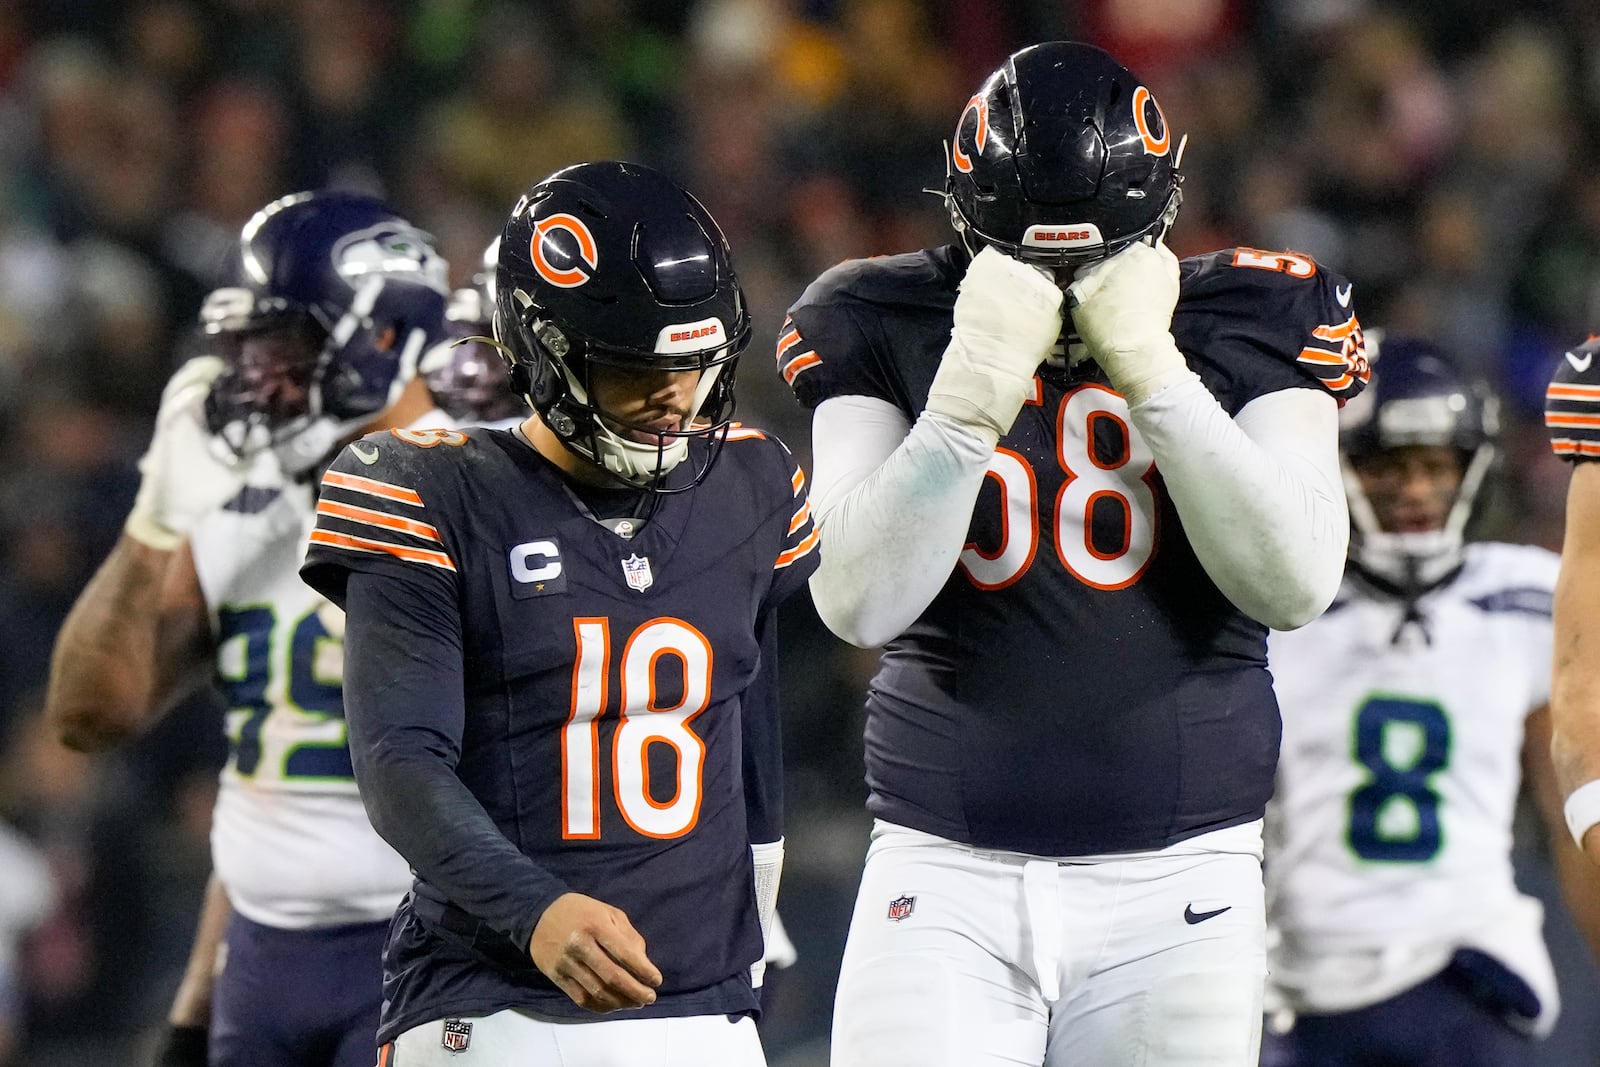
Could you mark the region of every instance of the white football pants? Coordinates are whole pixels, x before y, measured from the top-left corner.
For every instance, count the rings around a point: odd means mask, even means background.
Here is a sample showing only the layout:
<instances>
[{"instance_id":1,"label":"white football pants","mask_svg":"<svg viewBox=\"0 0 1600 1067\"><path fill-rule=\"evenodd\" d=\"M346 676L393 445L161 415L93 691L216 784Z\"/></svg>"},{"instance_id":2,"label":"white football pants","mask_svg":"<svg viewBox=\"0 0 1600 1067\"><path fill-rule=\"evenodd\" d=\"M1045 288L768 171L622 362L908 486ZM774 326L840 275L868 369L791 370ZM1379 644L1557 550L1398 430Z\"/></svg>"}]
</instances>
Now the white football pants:
<instances>
[{"instance_id":1,"label":"white football pants","mask_svg":"<svg viewBox=\"0 0 1600 1067\"><path fill-rule=\"evenodd\" d=\"M868 853L836 991L831 1067L1256 1067L1265 971L1265 931L1260 822L1204 834L1161 851L1065 860L978 849L879 821Z\"/></svg>"},{"instance_id":2,"label":"white football pants","mask_svg":"<svg viewBox=\"0 0 1600 1067\"><path fill-rule=\"evenodd\" d=\"M754 1020L747 1015L732 1019L723 1015L659 1018L628 1018L625 1012L594 1016L593 1020L558 1020L507 1009L491 1015L451 1021L471 1026L464 1036L457 1025L454 1040L459 1052L445 1043L445 1021L432 1021L409 1030L380 1052L379 1067L638 1067L767 1067Z\"/></svg>"}]
</instances>

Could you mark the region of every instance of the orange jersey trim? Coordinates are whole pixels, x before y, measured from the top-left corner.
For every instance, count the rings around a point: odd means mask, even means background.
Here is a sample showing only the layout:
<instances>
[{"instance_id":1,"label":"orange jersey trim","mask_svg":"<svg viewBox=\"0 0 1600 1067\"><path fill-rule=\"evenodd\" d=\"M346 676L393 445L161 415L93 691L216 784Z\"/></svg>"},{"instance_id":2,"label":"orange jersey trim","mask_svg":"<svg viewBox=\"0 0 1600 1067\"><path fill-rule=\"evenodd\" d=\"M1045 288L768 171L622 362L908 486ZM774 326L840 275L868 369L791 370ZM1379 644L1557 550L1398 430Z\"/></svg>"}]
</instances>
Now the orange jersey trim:
<instances>
[{"instance_id":1,"label":"orange jersey trim","mask_svg":"<svg viewBox=\"0 0 1600 1067\"><path fill-rule=\"evenodd\" d=\"M794 515L789 526L788 533L792 535L800 529L810 518L810 509L809 500L801 505L801 507Z\"/></svg>"},{"instance_id":2,"label":"orange jersey trim","mask_svg":"<svg viewBox=\"0 0 1600 1067\"><path fill-rule=\"evenodd\" d=\"M414 490L371 479L330 469L323 477L323 484L363 493L417 506L423 506L423 501Z\"/></svg>"},{"instance_id":3,"label":"orange jersey trim","mask_svg":"<svg viewBox=\"0 0 1600 1067\"><path fill-rule=\"evenodd\" d=\"M317 512L345 520L383 528L407 534L442 545L437 529L428 523L394 516L378 511L326 499L318 501Z\"/></svg>"},{"instance_id":4,"label":"orange jersey trim","mask_svg":"<svg viewBox=\"0 0 1600 1067\"><path fill-rule=\"evenodd\" d=\"M808 351L796 356L782 367L782 375L787 383L792 385L796 377L804 371L822 363L822 359L813 351Z\"/></svg>"},{"instance_id":5,"label":"orange jersey trim","mask_svg":"<svg viewBox=\"0 0 1600 1067\"><path fill-rule=\"evenodd\" d=\"M1600 385L1576 384L1557 384L1553 383L1547 387L1546 398L1570 400L1582 402L1600 402Z\"/></svg>"},{"instance_id":6,"label":"orange jersey trim","mask_svg":"<svg viewBox=\"0 0 1600 1067\"><path fill-rule=\"evenodd\" d=\"M421 563L453 572L457 570L448 555L442 552L412 548L350 535L327 531L319 528L313 530L310 536L310 542L354 551L378 554L388 554L407 561Z\"/></svg>"},{"instance_id":7,"label":"orange jersey trim","mask_svg":"<svg viewBox=\"0 0 1600 1067\"><path fill-rule=\"evenodd\" d=\"M780 553L776 559L774 569L780 569L788 566L805 556L815 549L819 541L820 535L820 529L813 529L811 533L798 544L791 548Z\"/></svg>"},{"instance_id":8,"label":"orange jersey trim","mask_svg":"<svg viewBox=\"0 0 1600 1067\"><path fill-rule=\"evenodd\" d=\"M800 342L801 337L797 329L789 328L778 340L776 351L776 357L781 363L786 352Z\"/></svg>"}]
</instances>

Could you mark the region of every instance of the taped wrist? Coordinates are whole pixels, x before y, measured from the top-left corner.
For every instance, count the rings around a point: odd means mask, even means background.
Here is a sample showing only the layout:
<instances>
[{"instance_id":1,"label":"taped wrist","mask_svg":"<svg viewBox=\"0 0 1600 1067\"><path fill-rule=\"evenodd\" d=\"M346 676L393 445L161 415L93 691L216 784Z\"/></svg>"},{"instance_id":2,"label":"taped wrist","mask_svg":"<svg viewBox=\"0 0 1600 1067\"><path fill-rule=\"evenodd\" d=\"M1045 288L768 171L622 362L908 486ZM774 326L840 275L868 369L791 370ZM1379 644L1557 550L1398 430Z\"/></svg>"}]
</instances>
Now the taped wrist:
<instances>
[{"instance_id":1,"label":"taped wrist","mask_svg":"<svg viewBox=\"0 0 1600 1067\"><path fill-rule=\"evenodd\" d=\"M1025 379L976 361L959 335L953 336L943 355L930 390L925 410L944 416L985 435L991 446L1012 427L1023 404L1034 388L1032 370Z\"/></svg>"},{"instance_id":2,"label":"taped wrist","mask_svg":"<svg viewBox=\"0 0 1600 1067\"><path fill-rule=\"evenodd\" d=\"M186 540L186 535L172 530L141 508L137 504L124 523L124 532L138 542L159 551L174 551Z\"/></svg>"},{"instance_id":3,"label":"taped wrist","mask_svg":"<svg viewBox=\"0 0 1600 1067\"><path fill-rule=\"evenodd\" d=\"M1578 847L1582 850L1584 837L1589 829L1600 822L1600 779L1594 779L1577 788L1564 802L1564 815L1569 831Z\"/></svg>"},{"instance_id":4,"label":"taped wrist","mask_svg":"<svg viewBox=\"0 0 1600 1067\"><path fill-rule=\"evenodd\" d=\"M1169 333L1163 333L1160 337L1147 340L1136 350L1118 352L1115 356L1106 356L1098 361L1111 379L1113 385L1131 406L1142 403L1169 385L1186 378L1198 380Z\"/></svg>"},{"instance_id":5,"label":"taped wrist","mask_svg":"<svg viewBox=\"0 0 1600 1067\"><path fill-rule=\"evenodd\" d=\"M757 988L761 985L765 967L764 959L771 936L784 857L784 839L780 838L776 842L752 843L751 848L754 873L754 883L763 947L763 959L752 967L752 982Z\"/></svg>"}]
</instances>

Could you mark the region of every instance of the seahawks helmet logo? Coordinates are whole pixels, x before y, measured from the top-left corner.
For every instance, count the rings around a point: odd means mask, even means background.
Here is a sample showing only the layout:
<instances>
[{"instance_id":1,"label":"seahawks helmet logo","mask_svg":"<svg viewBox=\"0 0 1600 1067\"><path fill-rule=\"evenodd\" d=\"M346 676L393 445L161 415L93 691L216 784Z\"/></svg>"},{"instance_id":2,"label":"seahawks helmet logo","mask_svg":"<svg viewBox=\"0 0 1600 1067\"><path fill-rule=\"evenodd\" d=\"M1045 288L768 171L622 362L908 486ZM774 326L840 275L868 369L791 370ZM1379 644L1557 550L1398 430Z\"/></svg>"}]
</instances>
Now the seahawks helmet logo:
<instances>
[{"instance_id":1,"label":"seahawks helmet logo","mask_svg":"<svg viewBox=\"0 0 1600 1067\"><path fill-rule=\"evenodd\" d=\"M427 235L413 227L391 220L345 235L332 248L332 259L337 273L355 289L370 276L381 276L388 280L410 276L412 280L444 292L448 286L447 266L444 260L432 247Z\"/></svg>"}]
</instances>

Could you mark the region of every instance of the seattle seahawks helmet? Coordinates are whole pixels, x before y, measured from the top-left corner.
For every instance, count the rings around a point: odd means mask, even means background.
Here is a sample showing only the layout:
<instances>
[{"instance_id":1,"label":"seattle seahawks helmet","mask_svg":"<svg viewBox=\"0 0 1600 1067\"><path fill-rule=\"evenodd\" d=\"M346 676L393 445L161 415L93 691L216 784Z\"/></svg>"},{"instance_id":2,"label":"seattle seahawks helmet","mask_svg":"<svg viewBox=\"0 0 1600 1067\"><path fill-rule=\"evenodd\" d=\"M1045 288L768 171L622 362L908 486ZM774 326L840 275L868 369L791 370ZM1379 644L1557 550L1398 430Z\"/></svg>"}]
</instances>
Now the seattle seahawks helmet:
<instances>
[{"instance_id":1,"label":"seattle seahawks helmet","mask_svg":"<svg viewBox=\"0 0 1600 1067\"><path fill-rule=\"evenodd\" d=\"M500 238L494 331L512 363L512 384L568 449L627 484L661 493L685 490L705 477L731 422L735 363L751 337L750 316L720 227L694 197L658 172L631 162L596 162L564 168L532 186L514 208ZM698 371L701 376L683 429L655 433L656 444L644 444L617 431L629 428L592 403L591 374L597 364L628 371ZM692 438L704 438L714 444L692 476L667 485L664 476L687 457Z\"/></svg>"},{"instance_id":2,"label":"seattle seahawks helmet","mask_svg":"<svg viewBox=\"0 0 1600 1067\"><path fill-rule=\"evenodd\" d=\"M1468 379L1442 350L1420 338L1388 336L1376 330L1367 331L1367 347L1374 366L1372 386L1341 411L1340 442L1352 530L1350 556L1358 567L1414 596L1449 575L1461 562L1465 529L1494 460L1499 426L1497 400L1483 384ZM1356 470L1363 463L1393 449L1416 445L1450 447L1458 454L1463 478L1440 528L1426 531L1386 532Z\"/></svg>"},{"instance_id":3,"label":"seattle seahawks helmet","mask_svg":"<svg viewBox=\"0 0 1600 1067\"><path fill-rule=\"evenodd\" d=\"M419 356L442 336L447 295L447 266L427 236L377 198L340 191L294 193L268 204L246 224L240 236L237 285L211 292L201 310L201 325L227 366L206 399L208 428L230 450L241 457L271 447L287 473L300 474L322 462L345 439L391 407L416 372Z\"/></svg>"},{"instance_id":4,"label":"seattle seahawks helmet","mask_svg":"<svg viewBox=\"0 0 1600 1067\"><path fill-rule=\"evenodd\" d=\"M485 339L492 331L494 299L493 283L499 244L498 236L485 251L483 269L473 276L472 284L453 291L446 309L445 339L424 354L419 368L435 401L451 418L464 423L495 423L528 413L523 399L510 389L507 364Z\"/></svg>"},{"instance_id":5,"label":"seattle seahawks helmet","mask_svg":"<svg viewBox=\"0 0 1600 1067\"><path fill-rule=\"evenodd\" d=\"M1047 42L1013 53L964 106L948 151L945 197L952 223L971 252L988 243L1020 259L1054 265L1073 265L1103 258L1138 240L1160 240L1175 219L1181 199L1182 140L1175 140L1158 103L1141 80L1102 49L1074 42Z\"/></svg>"}]
</instances>

